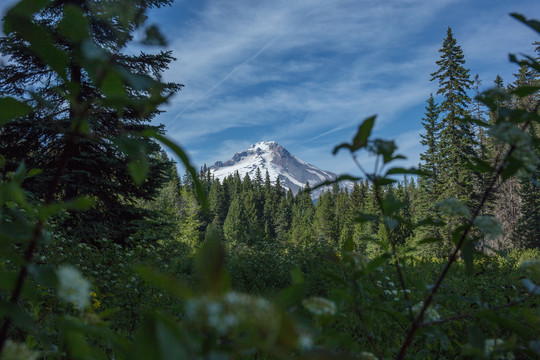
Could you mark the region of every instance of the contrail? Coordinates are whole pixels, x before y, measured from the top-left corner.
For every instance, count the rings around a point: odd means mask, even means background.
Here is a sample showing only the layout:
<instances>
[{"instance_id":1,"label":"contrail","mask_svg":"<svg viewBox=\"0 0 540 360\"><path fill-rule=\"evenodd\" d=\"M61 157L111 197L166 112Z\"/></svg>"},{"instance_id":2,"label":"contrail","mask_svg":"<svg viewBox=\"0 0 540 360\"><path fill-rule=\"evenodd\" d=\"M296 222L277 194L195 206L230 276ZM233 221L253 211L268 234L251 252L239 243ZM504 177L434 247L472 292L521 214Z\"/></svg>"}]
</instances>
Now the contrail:
<instances>
[{"instance_id":1,"label":"contrail","mask_svg":"<svg viewBox=\"0 0 540 360\"><path fill-rule=\"evenodd\" d=\"M347 126L340 126L336 127L327 131L316 136L300 142L300 144L302 144L315 140L332 133L343 129L349 127Z\"/></svg>"},{"instance_id":2,"label":"contrail","mask_svg":"<svg viewBox=\"0 0 540 360\"><path fill-rule=\"evenodd\" d=\"M207 90L200 96L183 109L180 113L176 115L173 121L177 120L180 116L205 97L212 91L219 86L230 77L241 67L245 64L252 60L256 58L276 41L281 35L277 35L270 40L267 44L260 49L254 54L243 61L235 67L226 75Z\"/></svg>"}]
</instances>

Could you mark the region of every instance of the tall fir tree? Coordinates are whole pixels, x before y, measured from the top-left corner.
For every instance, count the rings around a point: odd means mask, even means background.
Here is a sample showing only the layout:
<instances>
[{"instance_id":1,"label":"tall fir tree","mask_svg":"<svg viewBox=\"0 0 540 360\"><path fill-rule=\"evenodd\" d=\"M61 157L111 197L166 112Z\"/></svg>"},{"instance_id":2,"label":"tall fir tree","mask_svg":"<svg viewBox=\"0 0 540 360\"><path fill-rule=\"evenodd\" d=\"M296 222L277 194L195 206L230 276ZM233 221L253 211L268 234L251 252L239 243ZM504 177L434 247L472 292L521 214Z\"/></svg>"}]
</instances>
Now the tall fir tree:
<instances>
[{"instance_id":1,"label":"tall fir tree","mask_svg":"<svg viewBox=\"0 0 540 360\"><path fill-rule=\"evenodd\" d=\"M54 41L53 47L63 55L55 60L66 63L54 67L45 63L18 31L0 38L0 54L9 61L0 68L0 95L14 96L27 102L36 110L4 127L0 135L0 151L7 160L6 166L0 171L9 172L24 159L28 167L43 169L43 174L26 183L27 189L41 199L48 190L47 185L56 175L57 164L63 163L59 184L54 195L57 199L70 199L80 196L89 196L96 200L94 208L83 214L75 214L69 219L70 226L77 229L78 237L89 242L104 236L121 241L136 230L134 223L144 217L144 211L136 206L137 199L151 199L166 178L160 156L150 156L148 178L139 186L134 185L127 167L128 159L123 150L120 135L129 140L137 138L139 148L148 154L156 154L160 148L155 142L137 137L139 131L151 128L162 133L162 127L149 124L159 111L139 108L136 103L143 99L151 99L156 96L140 86L142 81L155 81L161 87L154 89L166 96L180 89L180 84L161 82L161 75L173 58L170 52L133 54L125 49L133 38L133 31L145 20L144 9L170 5L170 0L143 0L135 2L120 1L60 0L50 2L31 18L32 25L46 30ZM133 75L131 84L103 68L96 72L85 55L87 51L106 59L109 67ZM90 37L83 41L69 27L68 13L73 18L80 16L80 26L89 28ZM109 100L119 94L128 96L131 101L120 107L113 105ZM85 118L84 131L72 132L73 120ZM121 8L130 10L117 17ZM99 71L109 77L99 79ZM71 102L63 94L72 94Z\"/></svg>"},{"instance_id":2,"label":"tall fir tree","mask_svg":"<svg viewBox=\"0 0 540 360\"><path fill-rule=\"evenodd\" d=\"M540 247L540 165L537 165L535 170L526 176L519 177L520 213L518 221L517 228L514 234L514 239L519 247L528 248L536 248ZM538 87L540 84L540 72L533 68L526 67L522 65L519 72L516 77L515 87L522 86ZM536 90L535 92L514 102L516 107L529 112L534 111L538 111L538 105L540 102L540 91ZM540 134L540 124L534 123L527 129L523 129L529 132L533 136L538 137ZM536 60L540 60L540 42L535 42ZM540 150L537 144L534 149L537 157L540 157Z\"/></svg>"},{"instance_id":3,"label":"tall fir tree","mask_svg":"<svg viewBox=\"0 0 540 360\"><path fill-rule=\"evenodd\" d=\"M469 70L464 67L465 61L462 49L457 43L450 28L448 28L447 35L439 52L441 53L440 59L435 63L440 67L436 72L432 73L432 81L437 81L439 85L437 95L443 96L439 107L441 114L441 120L437 158L440 171L439 176L442 186L438 194L440 199L451 197L457 198L467 205L471 205L474 201L474 178L472 172L462 167L470 162L475 155L475 138L470 122L464 120L469 114L468 110L471 100L467 93L473 83L469 77Z\"/></svg>"}]
</instances>

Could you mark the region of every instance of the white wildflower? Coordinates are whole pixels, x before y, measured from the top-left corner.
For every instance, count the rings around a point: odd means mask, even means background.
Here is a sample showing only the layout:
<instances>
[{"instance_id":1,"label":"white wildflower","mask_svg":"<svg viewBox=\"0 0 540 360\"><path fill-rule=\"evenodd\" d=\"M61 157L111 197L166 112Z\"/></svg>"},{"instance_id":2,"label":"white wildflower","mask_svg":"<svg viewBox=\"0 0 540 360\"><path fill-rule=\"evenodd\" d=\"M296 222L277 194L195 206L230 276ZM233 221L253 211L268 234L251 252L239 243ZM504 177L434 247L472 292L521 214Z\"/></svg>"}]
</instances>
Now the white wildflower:
<instances>
[{"instance_id":1,"label":"white wildflower","mask_svg":"<svg viewBox=\"0 0 540 360\"><path fill-rule=\"evenodd\" d=\"M41 355L37 352L33 351L29 349L25 343L18 343L8 339L5 343L0 358L3 360L35 360Z\"/></svg>"},{"instance_id":2,"label":"white wildflower","mask_svg":"<svg viewBox=\"0 0 540 360\"><path fill-rule=\"evenodd\" d=\"M79 271L73 267L68 265L64 265L57 270L58 286L58 294L59 298L67 302L74 303L76 307L82 310L89 304L90 291L91 285L89 281L85 279Z\"/></svg>"},{"instance_id":3,"label":"white wildflower","mask_svg":"<svg viewBox=\"0 0 540 360\"><path fill-rule=\"evenodd\" d=\"M366 352L364 351L360 353L360 359L363 360L377 360L377 358L373 353L369 352Z\"/></svg>"},{"instance_id":4,"label":"white wildflower","mask_svg":"<svg viewBox=\"0 0 540 360\"><path fill-rule=\"evenodd\" d=\"M397 290L393 290L391 291L392 295L397 296L398 293Z\"/></svg>"},{"instance_id":5,"label":"white wildflower","mask_svg":"<svg viewBox=\"0 0 540 360\"><path fill-rule=\"evenodd\" d=\"M303 350L309 350L312 348L313 344L313 339L311 335L307 334L301 334L298 338L298 347Z\"/></svg>"},{"instance_id":6,"label":"white wildflower","mask_svg":"<svg viewBox=\"0 0 540 360\"><path fill-rule=\"evenodd\" d=\"M440 316L436 309L432 306L430 306L425 310L424 315L424 319L427 321L435 321L440 320ZM415 315L418 315L423 307L424 307L424 303L425 302L421 301L419 303L412 307L412 310Z\"/></svg>"},{"instance_id":7,"label":"white wildflower","mask_svg":"<svg viewBox=\"0 0 540 360\"><path fill-rule=\"evenodd\" d=\"M388 282L388 284L390 287L394 287L396 285L392 282Z\"/></svg>"},{"instance_id":8,"label":"white wildflower","mask_svg":"<svg viewBox=\"0 0 540 360\"><path fill-rule=\"evenodd\" d=\"M319 316L332 315L336 314L336 306L334 302L328 299L320 297L311 297L311 298L303 300L302 304L303 304L305 308L315 315Z\"/></svg>"},{"instance_id":9,"label":"white wildflower","mask_svg":"<svg viewBox=\"0 0 540 360\"><path fill-rule=\"evenodd\" d=\"M483 233L490 239L495 239L502 234L502 227L499 221L495 217L491 216L479 216L474 221L474 225Z\"/></svg>"},{"instance_id":10,"label":"white wildflower","mask_svg":"<svg viewBox=\"0 0 540 360\"><path fill-rule=\"evenodd\" d=\"M436 204L436 209L443 214L454 216L463 216L467 218L470 216L469 210L458 200L454 198L448 198Z\"/></svg>"},{"instance_id":11,"label":"white wildflower","mask_svg":"<svg viewBox=\"0 0 540 360\"><path fill-rule=\"evenodd\" d=\"M504 345L504 340L500 339L486 339L484 347L484 352L486 356L491 359L498 360L511 360L515 359L513 352L501 353L497 353L493 356L493 352L496 352L500 347Z\"/></svg>"}]
</instances>

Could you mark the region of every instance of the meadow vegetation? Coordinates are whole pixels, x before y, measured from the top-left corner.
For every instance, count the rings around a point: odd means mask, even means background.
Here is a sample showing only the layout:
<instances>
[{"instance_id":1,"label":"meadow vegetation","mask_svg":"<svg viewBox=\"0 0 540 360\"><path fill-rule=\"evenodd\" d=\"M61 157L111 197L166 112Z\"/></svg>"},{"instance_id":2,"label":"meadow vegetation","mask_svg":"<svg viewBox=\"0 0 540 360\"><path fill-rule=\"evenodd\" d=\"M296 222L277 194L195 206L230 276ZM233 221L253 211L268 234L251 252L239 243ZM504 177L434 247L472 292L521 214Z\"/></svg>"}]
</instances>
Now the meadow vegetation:
<instances>
[{"instance_id":1,"label":"meadow vegetation","mask_svg":"<svg viewBox=\"0 0 540 360\"><path fill-rule=\"evenodd\" d=\"M538 302L540 291L540 195L538 179L540 161L539 62L537 56L510 57L519 70L513 83L505 87L498 77L493 88L470 98L467 94L474 89L460 48L448 28L433 81L439 82L440 105L430 95L423 120L425 149L420 167L407 169L395 165L398 143L371 137L375 116L363 120L351 142L338 145L334 151L349 151L354 162L359 151L366 151L376 158L375 169L365 169L358 163L359 175L340 175L314 204L307 189L295 195L259 174L255 179L232 176L221 183L205 167L196 172L182 148L166 137L162 127L149 125L159 109L182 85L163 82L161 74L173 59L169 52L124 54L136 28L145 35L139 45L164 45L157 27L145 27L145 8L168 5L169 1L20 1L9 11L3 22L5 37L0 40L0 50L7 61L0 70L0 359L254 359L258 358L355 359L507 359L540 358L540 320ZM182 179L162 147L175 154L187 169ZM540 23L515 14L516 20L540 33ZM518 196L519 212L504 210L510 196ZM357 182L350 192L337 186L343 179Z\"/></svg>"}]
</instances>

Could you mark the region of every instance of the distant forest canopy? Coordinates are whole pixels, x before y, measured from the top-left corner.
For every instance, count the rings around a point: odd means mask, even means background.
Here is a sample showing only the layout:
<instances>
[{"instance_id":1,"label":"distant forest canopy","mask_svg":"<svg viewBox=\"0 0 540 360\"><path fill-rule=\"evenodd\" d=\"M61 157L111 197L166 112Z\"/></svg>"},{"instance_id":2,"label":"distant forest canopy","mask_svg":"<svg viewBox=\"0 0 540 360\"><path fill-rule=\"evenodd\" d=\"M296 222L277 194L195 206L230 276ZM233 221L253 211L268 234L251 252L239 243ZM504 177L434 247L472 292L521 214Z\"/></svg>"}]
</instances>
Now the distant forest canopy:
<instances>
[{"instance_id":1,"label":"distant forest canopy","mask_svg":"<svg viewBox=\"0 0 540 360\"><path fill-rule=\"evenodd\" d=\"M184 175L183 185L176 174L174 195L166 207L183 221L177 236L192 235L191 242L202 242L205 230L211 223L221 232L228 243L253 245L275 241L303 244L316 240L338 247L350 238L365 253L373 256L380 250L377 244L385 233L379 221L362 221L379 218L380 212L377 200L391 194L401 206L399 217L404 222L392 230L396 243L401 245L418 243L430 238L439 237L445 240L429 248L436 254L443 255L450 244L450 224L442 230L428 226L412 228L406 224L414 224L427 217L439 222L445 220L435 206L446 198L455 198L470 207L478 202L491 175L484 170L500 161L504 150L500 137L511 136L509 129L503 129L501 134L494 131L486 132L482 124L493 124L498 115L473 98L480 95L481 81L477 75L471 79L465 64L465 57L449 28L440 53L439 70L432 74L432 81L439 83L438 104L433 95L429 96L422 121L424 128L422 143L424 147L419 167L425 174L382 187L381 194L376 194L376 187L367 180L357 182L352 190L342 189L336 184L313 204L309 197L310 185L295 195L281 187L279 181L273 186L267 173L264 179L260 171L253 180L247 175L242 179L237 173L222 181L214 180L209 169L202 167L198 177L209 197L210 213L203 213L197 205L189 174ZM477 233L477 247L504 250L540 247L540 191L538 184L537 154L531 148L531 153L526 156L531 159L532 174L510 178L496 188L488 200L482 215L493 215L502 225L501 233L490 237ZM530 111L539 98L538 92L523 98L508 95L516 87L537 85L540 75L523 64L516 73L513 82L505 86L502 78L498 76L494 81L494 91L498 91L496 108L510 107ZM539 124L532 124L526 131L535 137L539 137ZM540 57L540 43L534 42L536 54Z\"/></svg>"}]
</instances>

